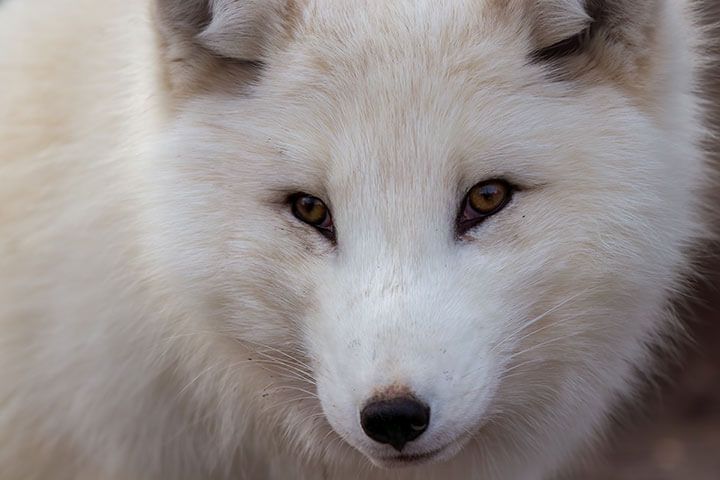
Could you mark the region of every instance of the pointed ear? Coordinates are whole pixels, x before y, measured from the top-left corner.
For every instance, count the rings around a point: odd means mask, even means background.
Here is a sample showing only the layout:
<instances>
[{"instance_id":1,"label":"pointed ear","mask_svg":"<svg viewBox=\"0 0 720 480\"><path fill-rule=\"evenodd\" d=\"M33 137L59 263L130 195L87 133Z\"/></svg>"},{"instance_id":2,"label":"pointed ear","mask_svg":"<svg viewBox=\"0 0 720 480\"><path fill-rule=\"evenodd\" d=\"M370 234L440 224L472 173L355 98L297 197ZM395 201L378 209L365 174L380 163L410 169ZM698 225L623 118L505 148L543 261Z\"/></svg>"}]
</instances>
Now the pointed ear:
<instances>
[{"instance_id":1,"label":"pointed ear","mask_svg":"<svg viewBox=\"0 0 720 480\"><path fill-rule=\"evenodd\" d=\"M553 62L555 66L564 59L576 67L583 64L601 66L617 70L613 74L634 74L641 65L647 67L654 62L649 57L658 44L664 18L668 13L666 2L675 0L533 0L535 21L533 60L540 62ZM580 55L585 55L586 62L576 61ZM588 58L592 58L592 62L587 62Z\"/></svg>"},{"instance_id":2,"label":"pointed ear","mask_svg":"<svg viewBox=\"0 0 720 480\"><path fill-rule=\"evenodd\" d=\"M187 87L208 74L219 75L223 68L236 70L240 67L251 69L261 66L268 51L279 46L289 36L289 23L293 20L295 2L291 0L155 0L155 18L162 54L168 67L169 82L176 87Z\"/></svg>"},{"instance_id":3,"label":"pointed ear","mask_svg":"<svg viewBox=\"0 0 720 480\"><path fill-rule=\"evenodd\" d=\"M532 34L534 45L538 50L549 47L573 37L584 31L589 27L593 20L588 12L585 0L536 0L532 5L531 13L534 25Z\"/></svg>"}]
</instances>

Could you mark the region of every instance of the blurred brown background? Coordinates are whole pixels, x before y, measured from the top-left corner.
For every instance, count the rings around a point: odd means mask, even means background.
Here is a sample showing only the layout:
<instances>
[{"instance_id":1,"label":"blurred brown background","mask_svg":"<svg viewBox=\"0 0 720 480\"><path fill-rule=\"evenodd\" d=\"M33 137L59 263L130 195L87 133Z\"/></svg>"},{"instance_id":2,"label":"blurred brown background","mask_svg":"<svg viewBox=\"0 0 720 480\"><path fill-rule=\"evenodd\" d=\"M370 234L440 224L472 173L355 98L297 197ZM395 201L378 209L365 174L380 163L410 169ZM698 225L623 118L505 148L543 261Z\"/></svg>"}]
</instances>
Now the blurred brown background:
<instances>
[{"instance_id":1,"label":"blurred brown background","mask_svg":"<svg viewBox=\"0 0 720 480\"><path fill-rule=\"evenodd\" d=\"M601 458L576 477L580 480L720 480L720 243L706 249L702 260L704 268L711 275L698 285L698 300L692 303L691 313L685 314L686 322L696 343L685 348L680 362L665 368L669 377L658 380L658 386L646 393L642 408L630 409L620 417ZM705 81L713 107L715 131L720 133L720 47L715 47L713 65ZM709 25L716 25L714 37L720 45L720 0L705 0L704 22ZM715 164L720 172L720 138L710 146ZM711 205L720 205L720 191L717 191Z\"/></svg>"},{"instance_id":2,"label":"blurred brown background","mask_svg":"<svg viewBox=\"0 0 720 480\"><path fill-rule=\"evenodd\" d=\"M720 291L720 275L716 274L701 289L706 305L696 305L690 327L697 344L686 347L681 364L670 367L668 378L659 380L658 386L647 393L642 408L634 407L621 415L602 457L576 479L585 480L720 480ZM720 271L720 261L712 262L716 272Z\"/></svg>"}]
</instances>

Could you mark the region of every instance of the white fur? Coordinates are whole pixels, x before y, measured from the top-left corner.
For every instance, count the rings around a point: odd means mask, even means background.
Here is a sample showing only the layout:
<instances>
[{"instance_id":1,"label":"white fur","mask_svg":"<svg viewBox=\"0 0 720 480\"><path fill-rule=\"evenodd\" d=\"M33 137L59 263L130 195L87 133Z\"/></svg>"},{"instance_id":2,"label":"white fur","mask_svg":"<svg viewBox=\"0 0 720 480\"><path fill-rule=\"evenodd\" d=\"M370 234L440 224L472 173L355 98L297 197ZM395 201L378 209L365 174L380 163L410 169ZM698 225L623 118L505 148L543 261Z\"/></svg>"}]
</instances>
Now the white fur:
<instances>
[{"instance_id":1,"label":"white fur","mask_svg":"<svg viewBox=\"0 0 720 480\"><path fill-rule=\"evenodd\" d=\"M705 165L698 147L703 132L694 85L698 66L685 2L657 1L657 38L618 54L612 47L595 53L603 62L561 67L578 70L575 78L552 78L548 66L527 61L530 52L583 29L588 20L578 1L512 2L504 14L494 0L297 1L297 30L286 38L275 18L248 24L231 8L256 4L258 19L272 10L258 2L215 1L221 13L199 37L199 47L248 60L260 55L266 66L256 83L234 81L220 64L195 63L192 42L181 44L187 70L165 70L150 0L5 0L0 7L0 471L2 479L346 479L538 479L551 475L597 439L615 405L630 394L651 360L649 347L674 330L667 306L690 271L690 252L705 230L699 213ZM395 384L407 386L432 407L431 429L406 448L412 454L447 447L433 464L386 470L392 449L369 440L359 427L358 410L376 390ZM477 182L501 176L523 186L506 209L458 241L453 222L464 193ZM337 247L292 216L283 199L296 190L321 196L332 209L338 234ZM173 90L177 78L191 71L210 82L202 88ZM626 25L632 39L643 26ZM232 45L233 32L250 43Z\"/></svg>"}]
</instances>

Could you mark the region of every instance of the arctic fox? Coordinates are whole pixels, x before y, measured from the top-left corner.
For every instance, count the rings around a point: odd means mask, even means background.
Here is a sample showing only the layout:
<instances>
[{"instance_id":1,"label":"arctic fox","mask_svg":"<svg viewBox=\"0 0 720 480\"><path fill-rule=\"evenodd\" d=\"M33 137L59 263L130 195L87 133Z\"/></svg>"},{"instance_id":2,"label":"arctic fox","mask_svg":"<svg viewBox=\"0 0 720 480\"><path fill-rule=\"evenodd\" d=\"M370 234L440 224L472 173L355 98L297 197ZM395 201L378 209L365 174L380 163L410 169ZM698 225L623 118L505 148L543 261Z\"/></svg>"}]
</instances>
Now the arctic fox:
<instances>
[{"instance_id":1,"label":"arctic fox","mask_svg":"<svg viewBox=\"0 0 720 480\"><path fill-rule=\"evenodd\" d=\"M0 476L1 480L406 479L541 479L555 476L596 442L617 404L630 396L652 364L652 352L677 326L669 307L690 273L692 250L705 234L701 197L708 168L701 151L703 117L696 87L702 56L691 3L673 0L5 0L0 3Z\"/></svg>"}]
</instances>

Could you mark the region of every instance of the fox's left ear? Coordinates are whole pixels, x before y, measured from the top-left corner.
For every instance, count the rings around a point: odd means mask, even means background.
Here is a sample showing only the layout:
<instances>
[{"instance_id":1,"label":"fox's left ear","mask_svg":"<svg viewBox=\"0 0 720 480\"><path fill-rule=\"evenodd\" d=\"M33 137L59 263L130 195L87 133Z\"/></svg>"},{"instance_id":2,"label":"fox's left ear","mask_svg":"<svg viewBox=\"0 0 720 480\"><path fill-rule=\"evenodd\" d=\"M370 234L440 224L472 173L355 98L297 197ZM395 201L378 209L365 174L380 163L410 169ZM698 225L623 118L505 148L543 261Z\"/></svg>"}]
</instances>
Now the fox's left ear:
<instances>
[{"instance_id":1,"label":"fox's left ear","mask_svg":"<svg viewBox=\"0 0 720 480\"><path fill-rule=\"evenodd\" d=\"M614 69L616 74L630 74L642 65L646 66L661 38L663 23L668 12L667 2L676 0L530 0L530 14L533 18L532 38L533 44L532 58L536 61L557 63L567 59L572 64L572 60L582 55L593 60L588 63ZM577 66L584 62L575 62Z\"/></svg>"}]
</instances>

